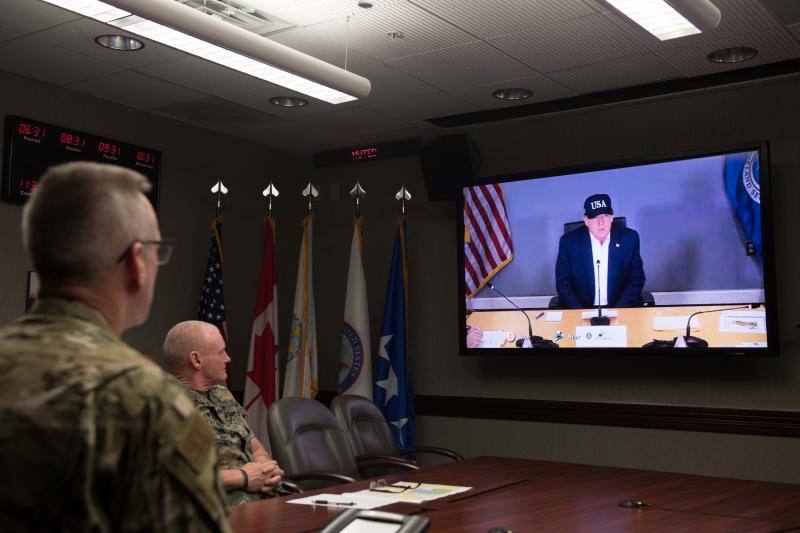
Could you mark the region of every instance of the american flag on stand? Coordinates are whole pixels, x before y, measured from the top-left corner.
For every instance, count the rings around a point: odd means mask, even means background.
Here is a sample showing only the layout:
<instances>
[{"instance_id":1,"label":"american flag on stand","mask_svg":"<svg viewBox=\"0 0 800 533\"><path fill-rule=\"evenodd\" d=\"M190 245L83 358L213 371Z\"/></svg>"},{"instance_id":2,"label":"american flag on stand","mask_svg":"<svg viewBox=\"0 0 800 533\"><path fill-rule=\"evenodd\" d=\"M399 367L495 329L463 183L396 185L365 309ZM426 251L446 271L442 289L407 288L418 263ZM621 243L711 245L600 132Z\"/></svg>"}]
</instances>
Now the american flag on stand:
<instances>
[{"instance_id":1,"label":"american flag on stand","mask_svg":"<svg viewBox=\"0 0 800 533\"><path fill-rule=\"evenodd\" d=\"M216 325L227 343L226 319L223 284L223 259L221 241L221 233L223 216L219 215L211 221L211 232L209 248L209 256L202 286L200 302L198 310L198 320Z\"/></svg>"},{"instance_id":2,"label":"american flag on stand","mask_svg":"<svg viewBox=\"0 0 800 533\"><path fill-rule=\"evenodd\" d=\"M498 272L513 259L513 245L502 187L498 184L489 184L465 188L464 211L465 241L465 290L467 297L473 297Z\"/></svg>"}]
</instances>

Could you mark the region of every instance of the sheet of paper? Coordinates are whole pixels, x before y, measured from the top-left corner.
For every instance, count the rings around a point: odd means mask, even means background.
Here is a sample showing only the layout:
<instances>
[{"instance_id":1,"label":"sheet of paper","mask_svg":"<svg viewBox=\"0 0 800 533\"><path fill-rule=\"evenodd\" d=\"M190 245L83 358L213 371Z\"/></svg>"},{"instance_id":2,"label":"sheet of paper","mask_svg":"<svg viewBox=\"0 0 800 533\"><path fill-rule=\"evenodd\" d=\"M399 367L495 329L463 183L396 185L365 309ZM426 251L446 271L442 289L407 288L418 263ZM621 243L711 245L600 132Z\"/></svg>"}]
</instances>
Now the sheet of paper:
<instances>
[{"instance_id":1,"label":"sheet of paper","mask_svg":"<svg viewBox=\"0 0 800 533\"><path fill-rule=\"evenodd\" d=\"M720 316L719 331L727 333L766 333L766 317L764 311L742 310L744 311L731 311L725 312Z\"/></svg>"},{"instance_id":2,"label":"sheet of paper","mask_svg":"<svg viewBox=\"0 0 800 533\"><path fill-rule=\"evenodd\" d=\"M563 318L563 311L548 311L545 315L545 322L561 322Z\"/></svg>"},{"instance_id":3,"label":"sheet of paper","mask_svg":"<svg viewBox=\"0 0 800 533\"><path fill-rule=\"evenodd\" d=\"M686 326L690 315L680 315L676 316L658 316L653 318L653 330L660 331L671 331L669 330L685 331ZM697 316L691 318L691 329L695 330L699 329L699 321Z\"/></svg>"},{"instance_id":4,"label":"sheet of paper","mask_svg":"<svg viewBox=\"0 0 800 533\"><path fill-rule=\"evenodd\" d=\"M379 497L386 500L389 503L403 502L408 503L421 503L465 492L473 487L454 486L422 483L419 487L413 488L400 492L389 493L366 490L350 493L346 493L341 496L352 497L354 502L358 498L364 497L371 498ZM401 482L397 482L393 485L408 485L416 486L416 483Z\"/></svg>"},{"instance_id":5,"label":"sheet of paper","mask_svg":"<svg viewBox=\"0 0 800 533\"><path fill-rule=\"evenodd\" d=\"M498 330L484 330L482 336L481 341L478 347L485 348L497 348L501 347L506 340L506 332Z\"/></svg>"},{"instance_id":6,"label":"sheet of paper","mask_svg":"<svg viewBox=\"0 0 800 533\"><path fill-rule=\"evenodd\" d=\"M581 317L583 320L587 320L598 315L597 309L593 310L587 311L582 311ZM614 309L602 309L602 315L611 318L618 317L618 310Z\"/></svg>"},{"instance_id":7,"label":"sheet of paper","mask_svg":"<svg viewBox=\"0 0 800 533\"><path fill-rule=\"evenodd\" d=\"M325 506L346 509L372 509L383 506L388 505L393 502L384 498L376 497L367 491L361 491L357 493L335 494L322 494L289 500L288 503L307 505Z\"/></svg>"}]
</instances>

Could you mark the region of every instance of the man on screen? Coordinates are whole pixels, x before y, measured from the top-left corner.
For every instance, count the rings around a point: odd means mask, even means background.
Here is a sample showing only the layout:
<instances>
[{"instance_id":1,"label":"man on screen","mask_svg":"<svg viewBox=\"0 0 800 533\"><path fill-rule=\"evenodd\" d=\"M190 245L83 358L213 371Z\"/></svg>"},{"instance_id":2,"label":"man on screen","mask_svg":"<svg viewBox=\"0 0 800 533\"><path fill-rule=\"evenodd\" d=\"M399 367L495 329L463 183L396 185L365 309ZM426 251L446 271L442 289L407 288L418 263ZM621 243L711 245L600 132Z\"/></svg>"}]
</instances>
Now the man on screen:
<instances>
[{"instance_id":1,"label":"man on screen","mask_svg":"<svg viewBox=\"0 0 800 533\"><path fill-rule=\"evenodd\" d=\"M561 237L556 265L556 286L561 308L591 308L599 305L614 307L634 307L640 305L645 276L639 250L639 236L636 231L620 226L611 227L614 219L610 197L606 194L594 194L585 199L584 206L584 226L566 233ZM596 282L599 278L599 290Z\"/></svg>"}]
</instances>

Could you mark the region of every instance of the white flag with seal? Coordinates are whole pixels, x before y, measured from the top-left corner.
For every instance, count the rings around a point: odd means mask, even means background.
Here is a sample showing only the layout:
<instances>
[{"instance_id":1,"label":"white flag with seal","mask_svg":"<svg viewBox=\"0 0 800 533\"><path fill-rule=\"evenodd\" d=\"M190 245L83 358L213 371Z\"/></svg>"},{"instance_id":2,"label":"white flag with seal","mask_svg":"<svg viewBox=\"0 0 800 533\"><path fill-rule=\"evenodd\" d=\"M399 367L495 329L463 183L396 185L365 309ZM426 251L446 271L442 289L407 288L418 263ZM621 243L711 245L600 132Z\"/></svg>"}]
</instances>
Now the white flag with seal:
<instances>
[{"instance_id":1,"label":"white flag with seal","mask_svg":"<svg viewBox=\"0 0 800 533\"><path fill-rule=\"evenodd\" d=\"M373 389L371 363L368 304L365 278L362 259L363 246L362 235L362 217L355 217L349 264L342 334L342 347L339 370L338 394L356 394L372 400Z\"/></svg>"}]
</instances>

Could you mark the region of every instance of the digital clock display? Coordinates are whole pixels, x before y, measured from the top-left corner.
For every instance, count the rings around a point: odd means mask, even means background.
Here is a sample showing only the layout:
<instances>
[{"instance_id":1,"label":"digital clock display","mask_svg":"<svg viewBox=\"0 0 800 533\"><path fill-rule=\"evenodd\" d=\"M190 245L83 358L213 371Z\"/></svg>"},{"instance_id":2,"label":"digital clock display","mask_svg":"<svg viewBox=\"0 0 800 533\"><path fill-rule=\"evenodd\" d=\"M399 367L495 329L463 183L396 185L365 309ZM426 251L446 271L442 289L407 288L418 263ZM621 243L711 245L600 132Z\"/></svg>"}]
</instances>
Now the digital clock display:
<instances>
[{"instance_id":1,"label":"digital clock display","mask_svg":"<svg viewBox=\"0 0 800 533\"><path fill-rule=\"evenodd\" d=\"M133 169L145 175L153 185L149 196L151 203L157 208L159 178L160 174L160 152L111 139L8 114L5 118L5 133L3 149L2 200L22 204L36 187L37 180L49 167L60 163L82 160L114 164Z\"/></svg>"}]
</instances>

